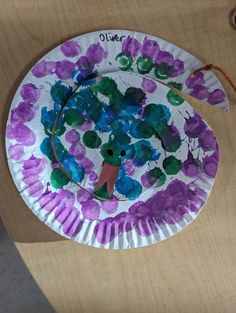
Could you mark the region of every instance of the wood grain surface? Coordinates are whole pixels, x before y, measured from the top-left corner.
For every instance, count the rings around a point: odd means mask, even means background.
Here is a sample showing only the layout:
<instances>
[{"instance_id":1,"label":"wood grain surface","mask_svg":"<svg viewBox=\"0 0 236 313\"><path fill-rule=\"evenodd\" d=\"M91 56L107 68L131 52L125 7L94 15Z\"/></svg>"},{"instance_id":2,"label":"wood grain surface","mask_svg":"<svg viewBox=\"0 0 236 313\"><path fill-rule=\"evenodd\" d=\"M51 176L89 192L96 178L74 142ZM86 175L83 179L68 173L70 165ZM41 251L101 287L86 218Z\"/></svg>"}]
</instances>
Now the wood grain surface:
<instances>
[{"instance_id":1,"label":"wood grain surface","mask_svg":"<svg viewBox=\"0 0 236 313\"><path fill-rule=\"evenodd\" d=\"M191 52L207 63L214 63L222 67L236 82L236 31L230 25L228 16L236 1L216 0L147 0L143 1L117 0L64 1L60 0L0 0L0 47L1 151L0 156L1 172L0 215L31 273L57 312L62 313L114 313L118 312L127 313L236 313L236 125L236 95L225 85L231 105L229 114L188 98L190 102L202 115L215 131L220 147L221 157L218 175L211 195L201 214L189 227L173 238L146 248L122 251L106 251L75 244L64 239L55 234L38 220L23 203L11 179L6 163L4 141L6 119L11 101L18 84L36 60L59 43L73 36L100 29L118 28L129 29L145 32L164 38Z\"/></svg>"}]
</instances>

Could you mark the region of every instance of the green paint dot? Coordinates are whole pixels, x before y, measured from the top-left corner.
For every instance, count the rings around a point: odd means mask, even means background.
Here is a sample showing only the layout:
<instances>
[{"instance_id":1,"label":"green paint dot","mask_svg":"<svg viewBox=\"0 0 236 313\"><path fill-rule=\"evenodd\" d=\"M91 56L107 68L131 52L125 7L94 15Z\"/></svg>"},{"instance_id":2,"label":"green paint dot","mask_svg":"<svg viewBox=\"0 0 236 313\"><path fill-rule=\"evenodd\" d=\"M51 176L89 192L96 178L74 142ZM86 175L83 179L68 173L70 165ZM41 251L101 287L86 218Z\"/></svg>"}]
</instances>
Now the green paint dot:
<instances>
[{"instance_id":1,"label":"green paint dot","mask_svg":"<svg viewBox=\"0 0 236 313\"><path fill-rule=\"evenodd\" d=\"M83 136L83 141L84 145L90 148L96 148L100 146L102 142L101 138L99 137L95 131L87 131Z\"/></svg>"},{"instance_id":2,"label":"green paint dot","mask_svg":"<svg viewBox=\"0 0 236 313\"><path fill-rule=\"evenodd\" d=\"M53 169L53 170L50 177L50 181L52 185L55 189L61 188L69 182L69 178L65 175L61 169L57 168L55 169Z\"/></svg>"},{"instance_id":3,"label":"green paint dot","mask_svg":"<svg viewBox=\"0 0 236 313\"><path fill-rule=\"evenodd\" d=\"M158 65L157 66L154 72L154 73L156 77L157 78L163 80L167 79L174 70L173 67L172 67L167 64L163 63Z\"/></svg>"},{"instance_id":4,"label":"green paint dot","mask_svg":"<svg viewBox=\"0 0 236 313\"><path fill-rule=\"evenodd\" d=\"M168 91L167 95L167 99L170 104L174 106L178 106L182 104L184 101L184 99L176 93L174 91L170 90L171 91Z\"/></svg>"},{"instance_id":5,"label":"green paint dot","mask_svg":"<svg viewBox=\"0 0 236 313\"><path fill-rule=\"evenodd\" d=\"M152 60L150 58L146 58L141 56L137 59L137 68L139 73L141 74L145 74L150 72L154 64Z\"/></svg>"},{"instance_id":6,"label":"green paint dot","mask_svg":"<svg viewBox=\"0 0 236 313\"><path fill-rule=\"evenodd\" d=\"M82 116L81 112L75 109L70 109L66 111L65 112L65 120L67 124L73 127L80 126L83 124L84 120L83 116Z\"/></svg>"},{"instance_id":7,"label":"green paint dot","mask_svg":"<svg viewBox=\"0 0 236 313\"><path fill-rule=\"evenodd\" d=\"M120 63L120 69L126 71L128 71L131 67L133 62L132 57L125 55L121 53L116 56L116 60Z\"/></svg>"},{"instance_id":8,"label":"green paint dot","mask_svg":"<svg viewBox=\"0 0 236 313\"><path fill-rule=\"evenodd\" d=\"M163 167L165 171L168 175L176 175L180 170L181 165L181 161L177 159L173 156L168 156L170 157L165 158L163 162Z\"/></svg>"}]
</instances>

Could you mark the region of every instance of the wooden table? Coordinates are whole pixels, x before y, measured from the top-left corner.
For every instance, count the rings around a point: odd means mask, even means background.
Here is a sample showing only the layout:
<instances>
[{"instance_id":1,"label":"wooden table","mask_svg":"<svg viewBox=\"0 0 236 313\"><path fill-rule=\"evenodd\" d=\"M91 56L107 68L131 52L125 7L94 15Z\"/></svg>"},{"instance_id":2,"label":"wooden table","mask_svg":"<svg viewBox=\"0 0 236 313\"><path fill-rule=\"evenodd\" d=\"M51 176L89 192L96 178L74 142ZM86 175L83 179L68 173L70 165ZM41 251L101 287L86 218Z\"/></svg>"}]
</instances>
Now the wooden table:
<instances>
[{"instance_id":1,"label":"wooden table","mask_svg":"<svg viewBox=\"0 0 236 313\"><path fill-rule=\"evenodd\" d=\"M8 171L4 149L5 125L9 107L17 86L34 62L53 47L64 40L76 35L99 29L116 28L132 29L153 34L173 42L191 52L207 63L213 63L223 67L236 82L236 30L230 27L228 15L235 4L235 0L189 0L147 0L143 1L117 0L84 1L80 0L69 1L57 0L0 0L0 83L1 105L1 202L0 214L11 237L33 276L57 312L66 313L92 312L97 313L113 312L204 313L236 313L236 122L236 94L226 85L231 106L229 114L190 100L191 104L198 109L215 131L220 146L221 158L218 176L211 195L203 211L194 223L175 237L147 248L123 251L105 251L76 244L59 237L38 220L24 204L15 187Z\"/></svg>"}]
</instances>

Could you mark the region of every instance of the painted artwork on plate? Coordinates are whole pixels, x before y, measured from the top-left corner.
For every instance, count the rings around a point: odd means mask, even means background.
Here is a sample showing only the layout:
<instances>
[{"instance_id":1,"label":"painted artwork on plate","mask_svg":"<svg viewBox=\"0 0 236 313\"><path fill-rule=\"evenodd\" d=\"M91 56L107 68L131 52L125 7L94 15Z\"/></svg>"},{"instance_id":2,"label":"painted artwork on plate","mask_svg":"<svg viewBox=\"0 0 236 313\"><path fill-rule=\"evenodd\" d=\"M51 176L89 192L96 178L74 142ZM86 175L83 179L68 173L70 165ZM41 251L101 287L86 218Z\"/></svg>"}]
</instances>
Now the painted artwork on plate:
<instances>
[{"instance_id":1,"label":"painted artwork on plate","mask_svg":"<svg viewBox=\"0 0 236 313\"><path fill-rule=\"evenodd\" d=\"M75 241L97 247L110 248L133 248L151 244L172 236L190 223L197 215L206 201L215 179L219 160L218 146L212 130L202 118L173 88L187 92L197 98L220 108L227 109L227 101L223 87L213 73L199 73L191 75L192 69L203 65L200 61L185 51L161 39L143 34L120 30L115 31L91 33L68 41L53 50L39 61L26 76L18 90L12 104L6 129L8 162L14 180L23 198L33 213L55 231Z\"/></svg>"}]
</instances>

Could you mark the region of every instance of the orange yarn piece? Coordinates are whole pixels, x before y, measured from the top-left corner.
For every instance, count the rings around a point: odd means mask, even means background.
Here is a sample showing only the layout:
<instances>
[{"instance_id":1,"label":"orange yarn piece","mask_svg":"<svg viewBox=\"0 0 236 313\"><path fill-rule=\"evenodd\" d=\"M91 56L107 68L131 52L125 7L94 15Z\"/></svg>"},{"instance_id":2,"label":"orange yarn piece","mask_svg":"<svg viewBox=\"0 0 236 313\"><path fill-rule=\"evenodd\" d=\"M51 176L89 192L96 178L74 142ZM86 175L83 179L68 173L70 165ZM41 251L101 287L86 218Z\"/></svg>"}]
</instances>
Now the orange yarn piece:
<instances>
[{"instance_id":1,"label":"orange yarn piece","mask_svg":"<svg viewBox=\"0 0 236 313\"><path fill-rule=\"evenodd\" d=\"M227 75L223 69L218 66L216 66L212 64L209 64L205 65L205 66L195 70L196 71L193 71L194 76L197 72L204 71L216 70L220 72L224 77L227 82L228 82L235 92L236 92L236 86L233 82L231 78Z\"/></svg>"}]
</instances>

